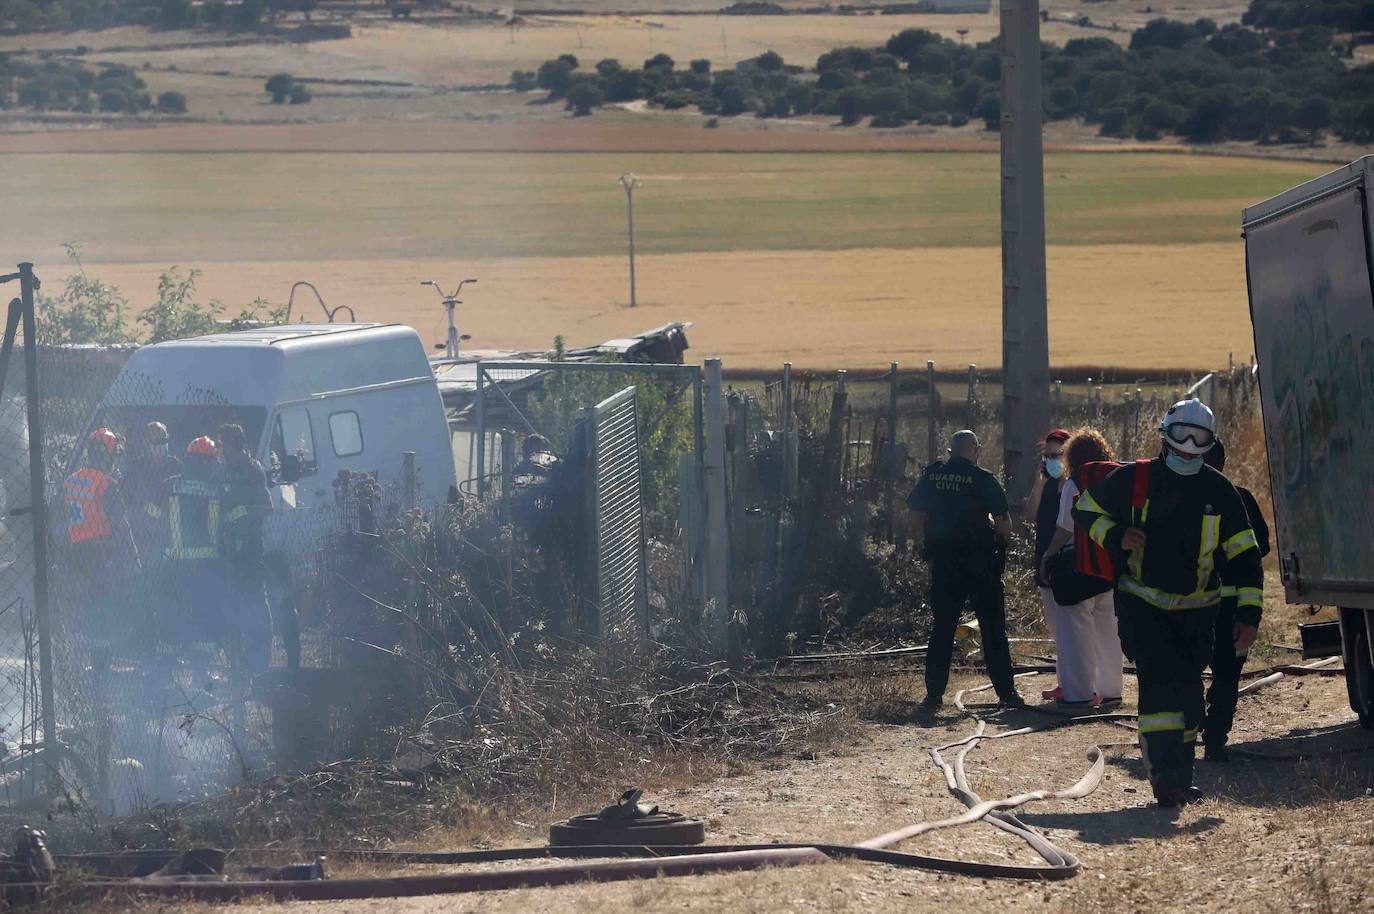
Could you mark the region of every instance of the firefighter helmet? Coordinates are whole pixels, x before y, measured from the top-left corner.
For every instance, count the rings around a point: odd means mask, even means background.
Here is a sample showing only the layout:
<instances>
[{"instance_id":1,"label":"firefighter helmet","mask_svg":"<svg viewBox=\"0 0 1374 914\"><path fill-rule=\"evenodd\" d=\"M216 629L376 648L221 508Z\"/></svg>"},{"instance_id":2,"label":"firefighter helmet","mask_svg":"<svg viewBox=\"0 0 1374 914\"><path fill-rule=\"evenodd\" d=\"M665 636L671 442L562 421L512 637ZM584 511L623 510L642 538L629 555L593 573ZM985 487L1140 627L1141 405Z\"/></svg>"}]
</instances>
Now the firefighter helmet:
<instances>
[{"instance_id":1,"label":"firefighter helmet","mask_svg":"<svg viewBox=\"0 0 1374 914\"><path fill-rule=\"evenodd\" d=\"M219 456L219 448L215 441L208 436L200 436L191 441L187 447L186 454L187 458L198 457L207 457L213 460L217 460Z\"/></svg>"},{"instance_id":2,"label":"firefighter helmet","mask_svg":"<svg viewBox=\"0 0 1374 914\"><path fill-rule=\"evenodd\" d=\"M1212 411L1198 399L1187 399L1174 404L1166 413L1160 424L1160 431L1170 446L1181 453L1191 455L1202 455L1212 448L1215 442L1215 420Z\"/></svg>"},{"instance_id":3,"label":"firefighter helmet","mask_svg":"<svg viewBox=\"0 0 1374 914\"><path fill-rule=\"evenodd\" d=\"M118 435L108 427L101 427L92 432L87 439L89 447L103 449L105 455L112 458L116 456L120 443Z\"/></svg>"}]
</instances>

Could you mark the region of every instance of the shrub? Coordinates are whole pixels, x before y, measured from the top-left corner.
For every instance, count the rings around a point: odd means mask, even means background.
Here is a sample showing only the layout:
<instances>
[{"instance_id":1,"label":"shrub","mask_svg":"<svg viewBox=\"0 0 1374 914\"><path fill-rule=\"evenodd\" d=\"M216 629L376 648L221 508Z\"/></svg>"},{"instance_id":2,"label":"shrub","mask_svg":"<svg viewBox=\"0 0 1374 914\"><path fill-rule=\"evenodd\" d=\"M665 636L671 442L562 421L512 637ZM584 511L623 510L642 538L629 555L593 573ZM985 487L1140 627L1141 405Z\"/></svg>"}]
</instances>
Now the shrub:
<instances>
[{"instance_id":1,"label":"shrub","mask_svg":"<svg viewBox=\"0 0 1374 914\"><path fill-rule=\"evenodd\" d=\"M187 110L187 103L184 94L174 91L166 91L159 94L157 101L157 108L159 112L167 114L184 114Z\"/></svg>"},{"instance_id":2,"label":"shrub","mask_svg":"<svg viewBox=\"0 0 1374 914\"><path fill-rule=\"evenodd\" d=\"M294 82L290 89L289 96L289 101L291 105L303 104L312 102L313 96L304 84Z\"/></svg>"},{"instance_id":3,"label":"shrub","mask_svg":"<svg viewBox=\"0 0 1374 914\"><path fill-rule=\"evenodd\" d=\"M271 95L273 104L281 104L286 103L291 94L295 81L293 76L288 73L279 73L270 77L265 84L265 91Z\"/></svg>"},{"instance_id":4,"label":"shrub","mask_svg":"<svg viewBox=\"0 0 1374 914\"><path fill-rule=\"evenodd\" d=\"M567 107L574 111L574 116L588 116L592 113L592 109L604 103L605 97L599 85L593 79L578 79L566 92Z\"/></svg>"}]
</instances>

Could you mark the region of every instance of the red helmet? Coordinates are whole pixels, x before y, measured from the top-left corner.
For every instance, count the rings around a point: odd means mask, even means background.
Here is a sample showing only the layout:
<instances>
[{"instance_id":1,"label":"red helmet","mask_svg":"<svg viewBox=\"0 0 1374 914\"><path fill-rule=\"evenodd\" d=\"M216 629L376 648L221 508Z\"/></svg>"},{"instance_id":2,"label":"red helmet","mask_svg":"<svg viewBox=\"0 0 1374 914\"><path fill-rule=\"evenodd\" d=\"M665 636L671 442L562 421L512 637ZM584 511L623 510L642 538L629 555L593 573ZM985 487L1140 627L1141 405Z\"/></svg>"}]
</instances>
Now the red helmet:
<instances>
[{"instance_id":1,"label":"red helmet","mask_svg":"<svg viewBox=\"0 0 1374 914\"><path fill-rule=\"evenodd\" d=\"M186 450L186 457L208 457L216 461L219 456L219 448L215 441L207 436L200 436L191 441Z\"/></svg>"},{"instance_id":2,"label":"red helmet","mask_svg":"<svg viewBox=\"0 0 1374 914\"><path fill-rule=\"evenodd\" d=\"M107 427L101 427L92 432L87 439L88 446L94 448L102 448L107 456L112 457L116 456L120 443L118 435Z\"/></svg>"}]
</instances>

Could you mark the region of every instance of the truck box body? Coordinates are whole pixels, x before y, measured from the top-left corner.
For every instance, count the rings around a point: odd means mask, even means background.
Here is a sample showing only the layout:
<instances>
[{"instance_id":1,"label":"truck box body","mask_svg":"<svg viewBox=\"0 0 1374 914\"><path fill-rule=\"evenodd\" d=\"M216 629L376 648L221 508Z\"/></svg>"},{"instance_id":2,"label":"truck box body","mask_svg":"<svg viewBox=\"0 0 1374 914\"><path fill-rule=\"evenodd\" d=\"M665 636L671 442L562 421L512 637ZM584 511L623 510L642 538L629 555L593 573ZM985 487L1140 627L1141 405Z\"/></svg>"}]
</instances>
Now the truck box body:
<instances>
[{"instance_id":1,"label":"truck box body","mask_svg":"<svg viewBox=\"0 0 1374 914\"><path fill-rule=\"evenodd\" d=\"M1374 328L1374 270L1371 266L1371 193L1374 189L1374 157L1366 157L1243 211L1248 286L1275 516L1276 550L1288 602L1341 606L1342 641L1352 705L1367 726L1374 726L1374 557Z\"/></svg>"}]
</instances>

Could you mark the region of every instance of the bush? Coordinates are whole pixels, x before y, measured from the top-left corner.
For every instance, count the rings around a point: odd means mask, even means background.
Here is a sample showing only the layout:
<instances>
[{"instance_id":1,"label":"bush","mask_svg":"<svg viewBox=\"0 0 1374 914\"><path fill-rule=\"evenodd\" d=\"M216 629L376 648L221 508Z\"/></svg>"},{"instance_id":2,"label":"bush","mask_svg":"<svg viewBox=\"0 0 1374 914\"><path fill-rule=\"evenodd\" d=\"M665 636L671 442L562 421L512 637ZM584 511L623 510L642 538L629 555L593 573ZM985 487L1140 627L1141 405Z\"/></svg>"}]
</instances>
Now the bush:
<instances>
[{"instance_id":1,"label":"bush","mask_svg":"<svg viewBox=\"0 0 1374 914\"><path fill-rule=\"evenodd\" d=\"M533 71L519 70L512 71L509 87L518 92L528 92L538 88L538 84L536 75Z\"/></svg>"},{"instance_id":2,"label":"bush","mask_svg":"<svg viewBox=\"0 0 1374 914\"><path fill-rule=\"evenodd\" d=\"M295 83L290 87L289 98L289 102L293 105L311 103L313 96L304 84L299 83Z\"/></svg>"},{"instance_id":3,"label":"bush","mask_svg":"<svg viewBox=\"0 0 1374 914\"><path fill-rule=\"evenodd\" d=\"M270 77L265 84L265 91L271 95L273 104L285 104L290 96L295 82L294 77L288 73L279 73Z\"/></svg>"},{"instance_id":4,"label":"bush","mask_svg":"<svg viewBox=\"0 0 1374 914\"><path fill-rule=\"evenodd\" d=\"M564 96L572 84L573 73L576 68L576 57L570 63L568 59L572 55L564 55L558 58L546 61L539 67L536 76L537 86L547 91L550 99L557 99Z\"/></svg>"},{"instance_id":5,"label":"bush","mask_svg":"<svg viewBox=\"0 0 1374 914\"><path fill-rule=\"evenodd\" d=\"M574 111L574 116L588 116L592 113L592 109L602 104L605 100L605 96L598 84L590 78L577 80L566 92L567 107Z\"/></svg>"},{"instance_id":6,"label":"bush","mask_svg":"<svg viewBox=\"0 0 1374 914\"><path fill-rule=\"evenodd\" d=\"M157 99L157 108L159 112L166 114L184 114L187 110L186 98L182 93L174 91L167 91L160 94Z\"/></svg>"}]
</instances>

